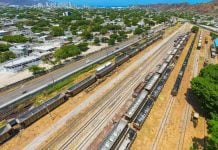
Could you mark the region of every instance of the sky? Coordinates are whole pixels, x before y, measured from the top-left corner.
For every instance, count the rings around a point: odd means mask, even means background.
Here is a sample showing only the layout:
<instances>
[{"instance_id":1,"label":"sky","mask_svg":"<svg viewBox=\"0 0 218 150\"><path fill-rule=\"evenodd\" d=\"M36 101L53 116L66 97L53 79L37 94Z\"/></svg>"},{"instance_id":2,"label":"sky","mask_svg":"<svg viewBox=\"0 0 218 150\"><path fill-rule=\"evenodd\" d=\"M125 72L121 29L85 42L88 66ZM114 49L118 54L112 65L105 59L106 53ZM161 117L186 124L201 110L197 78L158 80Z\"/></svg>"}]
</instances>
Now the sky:
<instances>
[{"instance_id":1,"label":"sky","mask_svg":"<svg viewBox=\"0 0 218 150\"><path fill-rule=\"evenodd\" d=\"M193 4L198 3L211 1L209 0L49 0L52 1L62 3L70 2L75 5L80 5L97 6L127 6L137 4L147 4L164 3L178 3L187 2Z\"/></svg>"}]
</instances>

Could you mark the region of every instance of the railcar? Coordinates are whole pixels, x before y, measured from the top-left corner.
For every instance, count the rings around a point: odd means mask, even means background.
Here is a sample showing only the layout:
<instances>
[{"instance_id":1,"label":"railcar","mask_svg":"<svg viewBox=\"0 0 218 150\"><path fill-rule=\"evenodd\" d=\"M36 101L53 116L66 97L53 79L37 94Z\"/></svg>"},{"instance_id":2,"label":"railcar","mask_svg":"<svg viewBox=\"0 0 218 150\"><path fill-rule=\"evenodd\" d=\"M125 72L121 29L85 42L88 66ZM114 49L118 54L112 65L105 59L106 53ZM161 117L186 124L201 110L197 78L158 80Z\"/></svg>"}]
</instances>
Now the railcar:
<instances>
[{"instance_id":1,"label":"railcar","mask_svg":"<svg viewBox=\"0 0 218 150\"><path fill-rule=\"evenodd\" d=\"M114 127L111 132L107 136L100 145L98 149L99 150L110 150L115 149L118 144L123 136L124 134L125 136L125 134L128 129L128 122L124 120L120 120Z\"/></svg>"},{"instance_id":2,"label":"railcar","mask_svg":"<svg viewBox=\"0 0 218 150\"><path fill-rule=\"evenodd\" d=\"M160 77L160 74L157 73L156 72L148 82L145 87L146 90L150 92L152 91L158 81Z\"/></svg>"},{"instance_id":3,"label":"railcar","mask_svg":"<svg viewBox=\"0 0 218 150\"><path fill-rule=\"evenodd\" d=\"M47 114L54 109L66 101L66 97L65 94L61 94L63 93L59 94L45 102L38 106L30 110L25 112L19 116L18 117L16 120L18 124L19 124L21 128L25 128L32 124L32 123L36 121L42 117Z\"/></svg>"},{"instance_id":4,"label":"railcar","mask_svg":"<svg viewBox=\"0 0 218 150\"><path fill-rule=\"evenodd\" d=\"M96 77L98 78L102 78L103 77L112 71L116 68L116 64L111 63L113 62L109 62L101 66L96 69Z\"/></svg>"},{"instance_id":5,"label":"railcar","mask_svg":"<svg viewBox=\"0 0 218 150\"><path fill-rule=\"evenodd\" d=\"M146 103L143 107L139 114L137 116L133 123L133 127L137 129L138 130L140 130L144 122L148 116L153 106L154 102L151 98L149 98Z\"/></svg>"},{"instance_id":6,"label":"railcar","mask_svg":"<svg viewBox=\"0 0 218 150\"><path fill-rule=\"evenodd\" d=\"M97 81L97 79L95 75L92 75L79 82L73 85L72 87L68 88L67 93L67 94L71 96L75 96L77 94L91 85Z\"/></svg>"},{"instance_id":7,"label":"railcar","mask_svg":"<svg viewBox=\"0 0 218 150\"><path fill-rule=\"evenodd\" d=\"M132 121L137 114L137 113L143 105L144 104L146 99L148 95L148 92L146 90L142 90L141 92L137 97L131 105L125 114L126 121L127 119L130 123Z\"/></svg>"},{"instance_id":8,"label":"railcar","mask_svg":"<svg viewBox=\"0 0 218 150\"><path fill-rule=\"evenodd\" d=\"M115 58L115 62L116 66L119 66L129 60L130 56L125 54L123 54Z\"/></svg>"},{"instance_id":9,"label":"railcar","mask_svg":"<svg viewBox=\"0 0 218 150\"><path fill-rule=\"evenodd\" d=\"M136 130L130 127L127 132L125 136L124 136L122 141L121 141L117 147L117 149L122 150L129 150L137 135L137 134Z\"/></svg>"},{"instance_id":10,"label":"railcar","mask_svg":"<svg viewBox=\"0 0 218 150\"><path fill-rule=\"evenodd\" d=\"M167 61L166 63L165 61L156 72L161 75L163 74L163 73L166 69L168 65Z\"/></svg>"},{"instance_id":11,"label":"railcar","mask_svg":"<svg viewBox=\"0 0 218 150\"><path fill-rule=\"evenodd\" d=\"M134 90L132 97L136 98L139 94L144 88L146 83L144 82L143 82L139 83L139 84Z\"/></svg>"},{"instance_id":12,"label":"railcar","mask_svg":"<svg viewBox=\"0 0 218 150\"><path fill-rule=\"evenodd\" d=\"M0 144L4 143L6 141L11 138L11 137L15 135L15 130L12 128L10 124L7 124L5 125L0 128Z\"/></svg>"}]
</instances>

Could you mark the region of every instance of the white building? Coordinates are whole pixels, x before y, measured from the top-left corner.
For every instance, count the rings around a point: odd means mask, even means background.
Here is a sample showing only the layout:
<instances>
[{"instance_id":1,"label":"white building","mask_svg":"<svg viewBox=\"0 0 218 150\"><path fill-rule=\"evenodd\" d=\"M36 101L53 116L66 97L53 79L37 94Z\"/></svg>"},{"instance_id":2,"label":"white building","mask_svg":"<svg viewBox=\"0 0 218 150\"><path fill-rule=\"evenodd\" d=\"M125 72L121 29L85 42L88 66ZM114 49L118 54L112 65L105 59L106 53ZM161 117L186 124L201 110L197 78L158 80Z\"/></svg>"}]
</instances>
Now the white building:
<instances>
[{"instance_id":1,"label":"white building","mask_svg":"<svg viewBox=\"0 0 218 150\"><path fill-rule=\"evenodd\" d=\"M24 69L33 65L38 65L41 61L39 56L29 56L27 57L21 57L10 61L5 63L3 66L3 68L7 71L11 72L15 72L22 71Z\"/></svg>"},{"instance_id":2,"label":"white building","mask_svg":"<svg viewBox=\"0 0 218 150\"><path fill-rule=\"evenodd\" d=\"M10 33L10 31L0 30L0 36L3 36L11 34Z\"/></svg>"},{"instance_id":3,"label":"white building","mask_svg":"<svg viewBox=\"0 0 218 150\"><path fill-rule=\"evenodd\" d=\"M23 55L27 54L28 49L27 51L27 45L25 44L17 44L19 45L15 45L9 48L9 50L13 52L13 54L14 52L16 56L18 57L25 56Z\"/></svg>"}]
</instances>

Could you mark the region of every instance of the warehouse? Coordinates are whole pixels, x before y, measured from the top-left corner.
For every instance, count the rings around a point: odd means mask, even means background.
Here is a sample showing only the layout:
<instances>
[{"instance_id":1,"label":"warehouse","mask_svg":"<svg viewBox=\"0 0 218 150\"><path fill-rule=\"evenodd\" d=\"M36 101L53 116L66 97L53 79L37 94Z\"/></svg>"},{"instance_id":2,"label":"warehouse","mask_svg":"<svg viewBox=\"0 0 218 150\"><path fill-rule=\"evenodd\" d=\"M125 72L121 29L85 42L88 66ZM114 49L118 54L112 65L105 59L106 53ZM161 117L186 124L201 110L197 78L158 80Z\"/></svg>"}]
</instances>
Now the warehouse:
<instances>
[{"instance_id":1,"label":"warehouse","mask_svg":"<svg viewBox=\"0 0 218 150\"><path fill-rule=\"evenodd\" d=\"M36 56L29 56L27 57L21 57L10 61L5 64L3 65L5 66L3 66L6 71L12 72L16 72L21 71L26 68L33 65L38 65L40 62L40 57Z\"/></svg>"}]
</instances>

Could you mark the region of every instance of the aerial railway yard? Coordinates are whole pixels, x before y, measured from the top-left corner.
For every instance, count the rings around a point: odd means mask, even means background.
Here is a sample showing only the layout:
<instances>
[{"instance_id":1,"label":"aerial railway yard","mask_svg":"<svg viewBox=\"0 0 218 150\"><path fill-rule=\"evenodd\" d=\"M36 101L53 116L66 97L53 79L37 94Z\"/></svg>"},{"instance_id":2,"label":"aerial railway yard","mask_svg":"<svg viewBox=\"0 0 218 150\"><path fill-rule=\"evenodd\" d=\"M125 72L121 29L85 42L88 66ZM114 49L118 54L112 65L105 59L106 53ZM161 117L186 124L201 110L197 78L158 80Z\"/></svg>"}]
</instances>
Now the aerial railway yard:
<instances>
[{"instance_id":1,"label":"aerial railway yard","mask_svg":"<svg viewBox=\"0 0 218 150\"><path fill-rule=\"evenodd\" d=\"M125 108L121 109L124 104L131 98L130 94L140 81L144 80L145 76L151 71L155 71L157 69L156 67L161 61L164 58L168 55L167 52L171 49L173 48L173 38L171 38L165 45L160 48L160 53L156 53L149 58L140 68L131 74L131 76L125 79L125 82L121 82L118 87L114 88L112 91L107 94L102 98L103 104L104 104L102 109L97 109L96 113L91 107L92 112L90 116L86 115L84 117L85 121L85 125L83 123L81 128L75 132L72 131L73 134L69 135L67 139L68 140L63 140L61 134L60 136L55 138L46 144L47 146L41 148L55 147L59 147L63 149L66 148L70 148L83 149L90 145L91 141L93 141L95 137L99 137L98 135L107 123L110 122L110 124L115 112L116 111L118 115L119 110L125 110L129 107L123 107ZM72 130L75 130L74 125L75 125L75 121L74 124L71 124ZM57 144L56 141L60 142L62 144ZM96 105L92 106L95 108ZM79 119L83 120L83 118ZM60 134L63 132L59 132ZM177 36L179 35L178 33Z\"/></svg>"},{"instance_id":2,"label":"aerial railway yard","mask_svg":"<svg viewBox=\"0 0 218 150\"><path fill-rule=\"evenodd\" d=\"M129 58L133 51L127 55L121 55L119 59L115 60L117 66L122 66L114 71L111 71L115 68L112 63L107 63L104 68L113 68L110 71L98 68L96 74L97 78L102 78L101 74L106 74L112 72L106 81L102 81L106 84L101 88L97 86L93 92L87 98L89 106L81 111L78 115L73 115L73 118L68 120L65 126L55 133L52 134L48 131L57 130L57 124L47 130L48 132L41 133L24 148L31 149L38 147L41 149L53 148L66 149L72 148L77 149L83 149L88 148L95 149L101 144L99 148L103 147L102 139L104 138L108 147L108 144L106 139L107 135L113 137L113 132L119 131L120 125L122 129L123 127L122 138L114 141L120 149L124 149L132 144L135 138L137 138L133 145L133 149L141 149L137 146L151 148L152 144L154 149L163 143L163 138L169 123L172 112L175 111L174 108L177 104L177 100L181 101L181 94L178 94L177 97L170 97L170 93L174 82L172 80L176 79L179 70L183 63L184 59L193 39L193 35L191 35L186 47L176 47L179 51L175 51L174 46L175 38L185 33L190 30L190 26L184 24L183 28L185 31L175 34L163 42L159 42L160 45L155 47L151 46L147 49L154 48L151 50L144 50L146 53L141 52L132 58ZM158 125L157 121L153 115L154 112L160 115L157 109L157 107L167 108L166 113L161 113L167 116L161 122L163 128L158 133L160 134L155 142L149 140L157 138L153 134L148 140L149 132L155 132L154 127L148 128L148 124L154 124ZM181 133L185 133L186 128L184 127L188 125L188 117L190 109L186 104L182 114L184 119L181 123ZM66 94L69 96L73 96L82 91L77 86L73 86L68 89ZM96 82L96 78L91 76L80 82L84 87L88 87L90 80L90 84ZM132 119L128 118L127 112L136 106L139 107L134 114ZM169 99L168 104L159 104L163 102L163 93L167 93L164 99ZM180 134L180 143L184 143L183 140L186 134ZM196 50L194 49L191 54L190 60L192 63L193 55ZM145 90L144 90L138 86L141 82L141 87L146 86ZM196 55L195 66L199 60ZM185 72L183 78L187 78L187 73ZM187 65L187 70L190 70L190 64ZM124 64L124 62L130 59L130 62ZM184 90L183 85L183 80L181 84L183 90ZM119 122L113 127L114 122ZM196 42L193 48L197 47ZM153 89L154 93L149 91ZM48 114L52 117L52 113ZM187 85L190 83L187 80ZM179 147L180 144L175 144Z\"/></svg>"}]
</instances>

